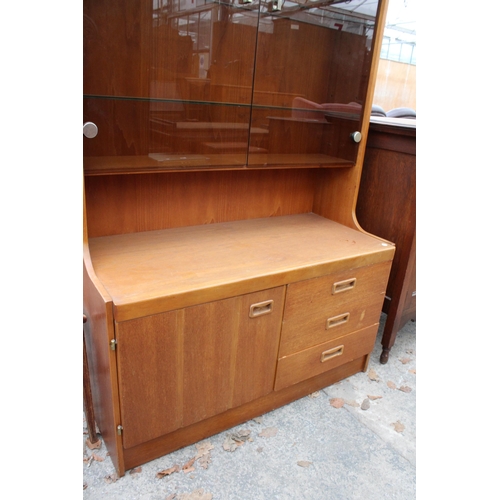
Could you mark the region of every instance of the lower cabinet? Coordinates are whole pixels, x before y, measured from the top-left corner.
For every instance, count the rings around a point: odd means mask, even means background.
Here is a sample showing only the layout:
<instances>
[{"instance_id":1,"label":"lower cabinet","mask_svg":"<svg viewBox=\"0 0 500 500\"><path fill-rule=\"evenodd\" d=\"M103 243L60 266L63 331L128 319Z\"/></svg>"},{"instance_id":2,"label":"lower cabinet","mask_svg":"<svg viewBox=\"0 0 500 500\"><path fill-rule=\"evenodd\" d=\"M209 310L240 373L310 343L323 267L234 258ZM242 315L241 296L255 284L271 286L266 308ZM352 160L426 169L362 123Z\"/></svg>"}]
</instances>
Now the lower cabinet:
<instances>
[{"instance_id":1,"label":"lower cabinet","mask_svg":"<svg viewBox=\"0 0 500 500\"><path fill-rule=\"evenodd\" d=\"M124 448L132 447L264 396L273 390L285 291L285 286L137 319L116 323L117 361Z\"/></svg>"},{"instance_id":2,"label":"lower cabinet","mask_svg":"<svg viewBox=\"0 0 500 500\"><path fill-rule=\"evenodd\" d=\"M373 348L390 265L390 261L257 292L122 322L115 322L118 378L123 449L129 449L259 399L369 354Z\"/></svg>"},{"instance_id":3,"label":"lower cabinet","mask_svg":"<svg viewBox=\"0 0 500 500\"><path fill-rule=\"evenodd\" d=\"M84 303L86 342L91 354L89 360L98 425L119 475L139 465L242 423L366 369L375 341L394 251L391 244L313 214L296 215L96 238L91 241L96 282L104 284L101 289L92 286L90 274L84 274L86 286ZM185 255L200 255L187 266Z\"/></svg>"}]
</instances>

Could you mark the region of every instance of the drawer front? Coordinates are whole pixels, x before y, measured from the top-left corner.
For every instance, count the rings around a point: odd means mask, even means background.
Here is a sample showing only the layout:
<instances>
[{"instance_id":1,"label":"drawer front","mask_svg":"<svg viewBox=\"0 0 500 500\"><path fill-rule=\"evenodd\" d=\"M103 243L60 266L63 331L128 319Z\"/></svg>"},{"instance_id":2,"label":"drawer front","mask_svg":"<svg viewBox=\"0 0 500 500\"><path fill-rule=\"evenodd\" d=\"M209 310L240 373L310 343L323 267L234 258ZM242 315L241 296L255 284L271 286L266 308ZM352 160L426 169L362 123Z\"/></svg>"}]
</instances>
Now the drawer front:
<instances>
[{"instance_id":1,"label":"drawer front","mask_svg":"<svg viewBox=\"0 0 500 500\"><path fill-rule=\"evenodd\" d=\"M373 351L378 329L378 323L369 327L291 355L280 358L278 362L275 386L275 391L285 388L354 360Z\"/></svg>"},{"instance_id":2,"label":"drawer front","mask_svg":"<svg viewBox=\"0 0 500 500\"><path fill-rule=\"evenodd\" d=\"M328 341L369 326L379 321L391 265L391 261L325 276L288 285L279 354L282 357Z\"/></svg>"}]
</instances>

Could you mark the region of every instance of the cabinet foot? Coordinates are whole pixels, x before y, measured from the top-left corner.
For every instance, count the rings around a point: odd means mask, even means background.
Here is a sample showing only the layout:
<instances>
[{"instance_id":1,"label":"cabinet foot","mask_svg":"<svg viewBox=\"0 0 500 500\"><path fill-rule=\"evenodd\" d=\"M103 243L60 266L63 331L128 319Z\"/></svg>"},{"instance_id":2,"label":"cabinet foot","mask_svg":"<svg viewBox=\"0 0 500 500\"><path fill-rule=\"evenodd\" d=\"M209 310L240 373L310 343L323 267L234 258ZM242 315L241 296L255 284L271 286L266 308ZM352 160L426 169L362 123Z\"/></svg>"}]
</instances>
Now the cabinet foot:
<instances>
[{"instance_id":1,"label":"cabinet foot","mask_svg":"<svg viewBox=\"0 0 500 500\"><path fill-rule=\"evenodd\" d=\"M388 362L390 349L384 348L382 351L380 358L380 362L381 364L385 364Z\"/></svg>"}]
</instances>

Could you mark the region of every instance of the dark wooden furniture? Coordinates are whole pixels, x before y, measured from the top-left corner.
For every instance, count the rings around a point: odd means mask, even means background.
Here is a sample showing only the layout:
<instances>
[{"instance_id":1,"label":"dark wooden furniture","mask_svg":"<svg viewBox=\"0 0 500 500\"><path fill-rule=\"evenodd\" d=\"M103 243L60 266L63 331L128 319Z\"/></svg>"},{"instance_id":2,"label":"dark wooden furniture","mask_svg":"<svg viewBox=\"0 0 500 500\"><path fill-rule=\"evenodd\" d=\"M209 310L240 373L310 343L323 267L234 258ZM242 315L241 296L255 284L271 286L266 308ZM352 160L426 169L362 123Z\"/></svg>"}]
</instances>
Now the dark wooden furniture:
<instances>
[{"instance_id":1,"label":"dark wooden furniture","mask_svg":"<svg viewBox=\"0 0 500 500\"><path fill-rule=\"evenodd\" d=\"M374 344L395 246L360 229L354 215L377 63L387 2L382 0L378 12L358 14L350 2L298 4L287 0L281 11L273 12L268 3L197 2L196 8L174 2L145 2L138 0L84 0L84 119L97 125L98 135L84 138L84 314L89 318L84 327L97 425L120 475L130 468L238 424L366 368Z\"/></svg>"},{"instance_id":2,"label":"dark wooden furniture","mask_svg":"<svg viewBox=\"0 0 500 500\"><path fill-rule=\"evenodd\" d=\"M408 119L372 118L369 130L367 145L356 211L359 222L364 229L395 243L396 251L387 289L383 310L387 315L382 341L383 348L380 359L381 364L387 363L390 350L394 344L398 332L407 321L416 319L416 121Z\"/></svg>"}]
</instances>

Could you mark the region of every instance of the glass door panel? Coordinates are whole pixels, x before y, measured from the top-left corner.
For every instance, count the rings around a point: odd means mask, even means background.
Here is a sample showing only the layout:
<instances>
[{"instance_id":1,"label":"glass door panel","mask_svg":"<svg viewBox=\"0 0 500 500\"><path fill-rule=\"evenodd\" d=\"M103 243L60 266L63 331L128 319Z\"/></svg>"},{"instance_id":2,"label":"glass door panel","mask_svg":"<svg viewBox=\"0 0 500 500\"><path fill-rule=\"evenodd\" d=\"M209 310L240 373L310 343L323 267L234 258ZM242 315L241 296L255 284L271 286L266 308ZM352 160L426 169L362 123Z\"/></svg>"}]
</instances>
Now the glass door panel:
<instances>
[{"instance_id":1,"label":"glass door panel","mask_svg":"<svg viewBox=\"0 0 500 500\"><path fill-rule=\"evenodd\" d=\"M378 0L270 0L266 2L262 0L260 10L252 117L252 127L268 130L265 148L258 137L251 135L249 165L314 165L319 166L352 165L356 159L358 147L351 134L361 129L361 119L367 88L372 55L372 40Z\"/></svg>"},{"instance_id":2,"label":"glass door panel","mask_svg":"<svg viewBox=\"0 0 500 500\"><path fill-rule=\"evenodd\" d=\"M84 167L87 174L126 171L147 171L218 166L242 166L246 164L250 132L255 136L255 142L259 144L268 133L268 128L250 127L253 80L258 19L258 5L209 0L84 0L84 122L94 122L99 131L94 138L84 137Z\"/></svg>"}]
</instances>

